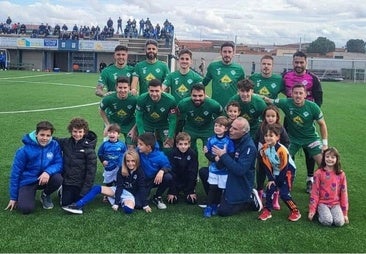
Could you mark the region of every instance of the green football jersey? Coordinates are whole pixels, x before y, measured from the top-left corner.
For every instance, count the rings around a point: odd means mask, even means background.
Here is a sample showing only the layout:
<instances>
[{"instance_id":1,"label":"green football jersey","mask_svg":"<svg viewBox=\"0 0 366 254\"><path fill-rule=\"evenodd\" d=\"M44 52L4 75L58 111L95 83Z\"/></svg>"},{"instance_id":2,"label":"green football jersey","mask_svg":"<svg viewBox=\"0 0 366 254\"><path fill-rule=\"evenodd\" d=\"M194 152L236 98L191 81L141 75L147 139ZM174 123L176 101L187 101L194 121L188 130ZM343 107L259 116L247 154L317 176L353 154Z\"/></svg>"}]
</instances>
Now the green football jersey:
<instances>
[{"instance_id":1,"label":"green football jersey","mask_svg":"<svg viewBox=\"0 0 366 254\"><path fill-rule=\"evenodd\" d=\"M210 98L206 97L203 103L199 107L195 106L191 98L187 97L182 100L178 103L178 111L180 116L185 122L183 130L195 136L202 137L208 137L214 134L213 133L214 119L219 116L223 114L223 107L216 101Z\"/></svg>"},{"instance_id":2,"label":"green football jersey","mask_svg":"<svg viewBox=\"0 0 366 254\"><path fill-rule=\"evenodd\" d=\"M286 98L282 99L278 99L274 100L274 104L281 109L284 113L287 119L286 124L287 124L286 128L291 142L299 144L309 144L315 140L319 139L319 135L316 130L315 123L314 121L317 121L323 118L323 114L320 108L316 103L306 100L304 105L299 107L300 106L295 105L292 98Z\"/></svg>"},{"instance_id":3,"label":"green football jersey","mask_svg":"<svg viewBox=\"0 0 366 254\"><path fill-rule=\"evenodd\" d=\"M280 93L284 91L284 86L281 75L275 74L268 78L263 77L260 73L253 73L255 74L251 75L249 79L253 81L254 85L254 93L268 97L272 99L276 99Z\"/></svg>"},{"instance_id":4,"label":"green football jersey","mask_svg":"<svg viewBox=\"0 0 366 254\"><path fill-rule=\"evenodd\" d=\"M153 79L157 79L161 81L162 82L164 81L169 72L168 65L164 62L159 60L154 63L149 63L149 62L145 60L136 64L134 71L132 75L138 77L139 79L139 94L141 95L146 92L148 91L148 83Z\"/></svg>"},{"instance_id":5,"label":"green football jersey","mask_svg":"<svg viewBox=\"0 0 366 254\"><path fill-rule=\"evenodd\" d=\"M175 100L173 96L166 93L162 93L161 98L158 102L153 101L148 93L144 93L138 97L137 101L136 112L136 122L139 134L146 132L153 132L157 130L169 129L168 137L170 138L174 137L177 117L177 105Z\"/></svg>"},{"instance_id":6,"label":"green football jersey","mask_svg":"<svg viewBox=\"0 0 366 254\"><path fill-rule=\"evenodd\" d=\"M115 65L114 64L105 68L100 75L98 80L98 84L102 84L105 89L109 92L111 91L115 91L116 82L117 78L123 76L127 77L131 79L134 68L131 66L127 65L123 68L119 68Z\"/></svg>"},{"instance_id":7,"label":"green football jersey","mask_svg":"<svg viewBox=\"0 0 366 254\"><path fill-rule=\"evenodd\" d=\"M245 74L244 70L242 66L236 63L232 63L227 65L220 61L210 63L207 69L207 74L203 80L203 84L206 85L212 80L212 98L221 104L222 107L225 107L231 97L237 94L237 82L245 78Z\"/></svg>"},{"instance_id":8,"label":"green football jersey","mask_svg":"<svg viewBox=\"0 0 366 254\"><path fill-rule=\"evenodd\" d=\"M137 96L130 95L125 99L121 99L117 97L117 93L113 93L101 99L100 108L104 111L108 111L107 116L110 123L117 123L121 128L121 133L128 133L135 124L135 112L137 100Z\"/></svg>"},{"instance_id":9,"label":"green football jersey","mask_svg":"<svg viewBox=\"0 0 366 254\"><path fill-rule=\"evenodd\" d=\"M249 123L250 127L250 135L254 138L261 122L261 117L263 113L263 112L267 106L263 99L258 95L254 94L252 94L251 101L246 103L242 101L239 95L237 94L232 97L229 101L229 102L233 101L237 101L239 103L241 112L241 116L247 119Z\"/></svg>"},{"instance_id":10,"label":"green football jersey","mask_svg":"<svg viewBox=\"0 0 366 254\"><path fill-rule=\"evenodd\" d=\"M182 99L190 96L191 89L192 85L199 83L202 83L202 79L204 79L199 74L191 70L186 74L182 74L178 71L173 72L168 74L166 78L163 83L166 86L170 89L170 93L174 96L178 104Z\"/></svg>"}]
</instances>

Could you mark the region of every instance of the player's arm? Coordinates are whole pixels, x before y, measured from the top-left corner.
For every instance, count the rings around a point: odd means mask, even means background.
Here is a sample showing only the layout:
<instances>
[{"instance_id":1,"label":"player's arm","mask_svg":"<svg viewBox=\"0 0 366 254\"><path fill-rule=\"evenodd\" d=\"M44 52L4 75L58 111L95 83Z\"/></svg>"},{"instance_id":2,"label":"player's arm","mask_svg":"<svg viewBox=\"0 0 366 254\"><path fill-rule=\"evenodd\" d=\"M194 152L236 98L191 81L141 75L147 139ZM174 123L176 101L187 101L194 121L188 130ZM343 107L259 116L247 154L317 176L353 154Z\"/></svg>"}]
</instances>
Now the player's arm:
<instances>
[{"instance_id":1,"label":"player's arm","mask_svg":"<svg viewBox=\"0 0 366 254\"><path fill-rule=\"evenodd\" d=\"M105 128L103 132L104 136L108 135L107 134L107 129L110 124L109 120L104 110L100 108L99 111L101 117L105 125Z\"/></svg>"},{"instance_id":2,"label":"player's arm","mask_svg":"<svg viewBox=\"0 0 366 254\"><path fill-rule=\"evenodd\" d=\"M102 97L104 96L103 85L104 84L98 83L96 87L95 95L100 96L98 97Z\"/></svg>"},{"instance_id":3,"label":"player's arm","mask_svg":"<svg viewBox=\"0 0 366 254\"><path fill-rule=\"evenodd\" d=\"M317 124L318 123L321 136L322 137L323 149L327 149L328 145L328 136L326 123L324 119L325 118L320 118L322 119L317 120Z\"/></svg>"},{"instance_id":4,"label":"player's arm","mask_svg":"<svg viewBox=\"0 0 366 254\"><path fill-rule=\"evenodd\" d=\"M133 95L137 95L137 91L139 80L140 79L136 76L134 76L132 77L131 86L131 94Z\"/></svg>"}]
</instances>

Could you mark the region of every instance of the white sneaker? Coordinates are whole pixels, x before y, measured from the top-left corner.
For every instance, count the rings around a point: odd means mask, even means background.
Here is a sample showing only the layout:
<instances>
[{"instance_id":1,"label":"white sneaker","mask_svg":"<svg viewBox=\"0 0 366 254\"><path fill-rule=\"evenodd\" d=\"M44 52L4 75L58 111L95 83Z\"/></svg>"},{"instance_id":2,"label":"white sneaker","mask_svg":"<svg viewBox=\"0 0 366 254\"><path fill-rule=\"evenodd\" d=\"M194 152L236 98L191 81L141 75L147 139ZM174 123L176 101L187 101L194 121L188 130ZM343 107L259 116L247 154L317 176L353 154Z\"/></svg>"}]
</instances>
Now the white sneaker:
<instances>
[{"instance_id":1,"label":"white sneaker","mask_svg":"<svg viewBox=\"0 0 366 254\"><path fill-rule=\"evenodd\" d=\"M258 191L255 189L253 189L252 192L252 198L254 202L255 208L258 212L262 210L263 209L263 205L260 197L259 196Z\"/></svg>"},{"instance_id":2,"label":"white sneaker","mask_svg":"<svg viewBox=\"0 0 366 254\"><path fill-rule=\"evenodd\" d=\"M162 197L154 197L152 201L153 201L153 202L157 207L159 209L166 209L167 207L163 201L162 202Z\"/></svg>"}]
</instances>

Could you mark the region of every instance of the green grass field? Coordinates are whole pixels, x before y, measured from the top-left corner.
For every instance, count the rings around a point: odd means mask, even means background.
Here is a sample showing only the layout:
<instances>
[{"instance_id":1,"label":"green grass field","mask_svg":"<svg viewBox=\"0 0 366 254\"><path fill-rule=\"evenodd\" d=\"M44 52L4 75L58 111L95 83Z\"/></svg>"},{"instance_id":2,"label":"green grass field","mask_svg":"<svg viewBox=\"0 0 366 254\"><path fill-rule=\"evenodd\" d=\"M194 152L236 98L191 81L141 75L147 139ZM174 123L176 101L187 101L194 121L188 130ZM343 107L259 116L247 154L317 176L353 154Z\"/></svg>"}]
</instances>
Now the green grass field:
<instances>
[{"instance_id":1,"label":"green grass field","mask_svg":"<svg viewBox=\"0 0 366 254\"><path fill-rule=\"evenodd\" d=\"M348 178L350 205L350 224L341 228L319 226L318 222L308 222L307 217L308 194L305 193L305 175L304 158L302 154L296 155L298 169L292 194L302 213L300 221L294 223L287 221L288 209L282 203L282 209L273 213L273 218L264 222L258 221L256 212L245 212L228 218L214 217L210 219L203 218L201 208L184 204L171 205L165 210L158 210L153 206L152 214L145 214L142 210L130 215L115 212L99 198L85 208L82 216L66 214L57 204L53 210L43 210L39 202L35 212L27 216L3 210L9 201L8 186L11 165L15 151L21 144L21 137L32 130L40 120L50 120L56 127L56 136L68 136L66 127L71 117L80 116L86 118L95 132L101 135L103 124L98 112L98 98L93 94L97 80L97 74L85 73L51 73L16 71L0 72L0 87L1 91L0 112L1 133L0 138L0 219L0 252L99 252L229 252L333 252L366 252L366 222L365 207L362 196L366 190L364 182L366 178L365 161L362 148L365 137L366 86L362 84L334 83L323 83L324 95L323 110L329 133L329 144L338 148L342 157L342 163ZM102 168L99 163L96 183L102 183ZM198 193L203 200L202 185L198 183ZM207 162L201 155L200 162L203 166Z\"/></svg>"}]
</instances>

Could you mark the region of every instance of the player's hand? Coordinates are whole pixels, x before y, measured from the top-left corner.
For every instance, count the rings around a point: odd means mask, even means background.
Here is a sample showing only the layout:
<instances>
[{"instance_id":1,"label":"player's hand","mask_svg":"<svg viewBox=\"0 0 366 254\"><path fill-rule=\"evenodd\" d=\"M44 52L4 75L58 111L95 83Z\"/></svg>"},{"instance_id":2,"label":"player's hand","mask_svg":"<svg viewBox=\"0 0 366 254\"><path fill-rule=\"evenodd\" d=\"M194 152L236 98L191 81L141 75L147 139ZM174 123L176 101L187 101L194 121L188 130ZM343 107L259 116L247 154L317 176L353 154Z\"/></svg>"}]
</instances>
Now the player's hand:
<instances>
[{"instance_id":1,"label":"player's hand","mask_svg":"<svg viewBox=\"0 0 366 254\"><path fill-rule=\"evenodd\" d=\"M15 210L17 205L17 201L13 200L10 200L7 206L4 210L8 210L10 211Z\"/></svg>"},{"instance_id":2,"label":"player's hand","mask_svg":"<svg viewBox=\"0 0 366 254\"><path fill-rule=\"evenodd\" d=\"M169 194L168 194L167 200L169 204L171 204L176 203L174 202L178 199L177 198L175 195Z\"/></svg>"},{"instance_id":3,"label":"player's hand","mask_svg":"<svg viewBox=\"0 0 366 254\"><path fill-rule=\"evenodd\" d=\"M137 90L134 88L130 90L130 94L136 96L137 94Z\"/></svg>"},{"instance_id":4,"label":"player's hand","mask_svg":"<svg viewBox=\"0 0 366 254\"><path fill-rule=\"evenodd\" d=\"M190 196L190 198L194 204L195 203L197 202L197 195L195 193L187 195L187 200Z\"/></svg>"},{"instance_id":5,"label":"player's hand","mask_svg":"<svg viewBox=\"0 0 366 254\"><path fill-rule=\"evenodd\" d=\"M220 157L227 152L226 146L225 144L223 149L221 149L217 146L213 146L212 149L213 154L218 156L219 157Z\"/></svg>"},{"instance_id":6,"label":"player's hand","mask_svg":"<svg viewBox=\"0 0 366 254\"><path fill-rule=\"evenodd\" d=\"M276 185L274 181L268 181L267 186L266 184L266 188L270 189L272 185L276 186Z\"/></svg>"},{"instance_id":7,"label":"player's hand","mask_svg":"<svg viewBox=\"0 0 366 254\"><path fill-rule=\"evenodd\" d=\"M345 224L349 224L349 220L348 216L344 216Z\"/></svg>"}]
</instances>

